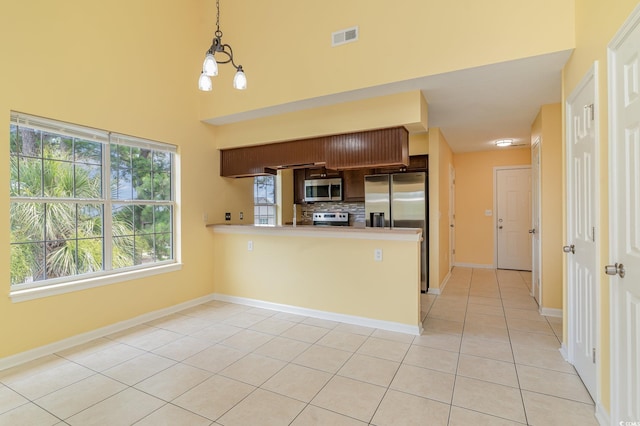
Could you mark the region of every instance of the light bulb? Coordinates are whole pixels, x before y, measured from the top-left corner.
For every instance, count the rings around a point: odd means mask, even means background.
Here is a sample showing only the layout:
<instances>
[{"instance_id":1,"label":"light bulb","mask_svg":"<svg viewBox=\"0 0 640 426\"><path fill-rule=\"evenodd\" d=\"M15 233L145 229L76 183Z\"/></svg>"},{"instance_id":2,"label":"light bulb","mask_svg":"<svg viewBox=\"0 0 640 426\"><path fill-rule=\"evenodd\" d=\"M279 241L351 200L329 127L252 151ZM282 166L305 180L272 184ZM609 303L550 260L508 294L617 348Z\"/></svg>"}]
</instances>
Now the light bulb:
<instances>
[{"instance_id":1,"label":"light bulb","mask_svg":"<svg viewBox=\"0 0 640 426\"><path fill-rule=\"evenodd\" d=\"M208 52L203 63L203 73L207 75L208 76L217 76L218 74L218 66L213 54L209 53Z\"/></svg>"},{"instance_id":2,"label":"light bulb","mask_svg":"<svg viewBox=\"0 0 640 426\"><path fill-rule=\"evenodd\" d=\"M212 91L212 83L210 77L203 71L200 76L199 78L198 87L199 85L199 90L204 91Z\"/></svg>"},{"instance_id":3,"label":"light bulb","mask_svg":"<svg viewBox=\"0 0 640 426\"><path fill-rule=\"evenodd\" d=\"M245 75L242 69L242 67L239 67L234 77L233 83L233 87L236 89L241 90L245 90L247 87L247 80Z\"/></svg>"}]
</instances>

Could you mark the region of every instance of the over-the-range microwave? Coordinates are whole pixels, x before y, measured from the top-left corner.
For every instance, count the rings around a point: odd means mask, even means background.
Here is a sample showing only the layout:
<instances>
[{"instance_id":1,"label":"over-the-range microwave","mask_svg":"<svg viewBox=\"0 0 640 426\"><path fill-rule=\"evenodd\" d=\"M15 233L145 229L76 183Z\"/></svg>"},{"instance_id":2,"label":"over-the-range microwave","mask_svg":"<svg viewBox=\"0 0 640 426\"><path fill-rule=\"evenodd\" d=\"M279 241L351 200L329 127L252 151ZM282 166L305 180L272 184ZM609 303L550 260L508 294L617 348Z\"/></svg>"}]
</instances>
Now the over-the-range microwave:
<instances>
[{"instance_id":1,"label":"over-the-range microwave","mask_svg":"<svg viewBox=\"0 0 640 426\"><path fill-rule=\"evenodd\" d=\"M304 181L305 193L304 201L307 202L332 201L342 201L342 178L329 178L327 179L320 179L306 180Z\"/></svg>"}]
</instances>

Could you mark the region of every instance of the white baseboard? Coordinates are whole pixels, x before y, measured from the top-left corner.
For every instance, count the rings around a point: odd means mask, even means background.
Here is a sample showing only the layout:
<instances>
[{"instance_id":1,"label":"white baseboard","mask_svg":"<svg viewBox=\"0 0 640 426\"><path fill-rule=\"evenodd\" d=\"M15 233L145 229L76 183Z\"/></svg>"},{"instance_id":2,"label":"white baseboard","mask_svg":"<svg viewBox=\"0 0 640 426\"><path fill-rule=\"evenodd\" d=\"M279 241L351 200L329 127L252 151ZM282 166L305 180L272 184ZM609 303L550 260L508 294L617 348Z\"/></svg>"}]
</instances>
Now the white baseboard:
<instances>
[{"instance_id":1,"label":"white baseboard","mask_svg":"<svg viewBox=\"0 0 640 426\"><path fill-rule=\"evenodd\" d=\"M23 352L0 359L0 371L9 368L49 355L56 353L87 342L102 337L190 308L213 300L217 300L269 309L323 319L397 332L416 335L420 335L423 331L421 322L414 326L393 322L341 314L267 302L218 294L212 294L145 314L123 321L83 333Z\"/></svg>"},{"instance_id":2,"label":"white baseboard","mask_svg":"<svg viewBox=\"0 0 640 426\"><path fill-rule=\"evenodd\" d=\"M216 293L212 295L214 300L279 311L293 314L334 321L397 332L416 335L422 334L422 327L421 322L414 326L395 322L379 320L363 317L317 310L290 305L281 304L254 299L226 295Z\"/></svg>"},{"instance_id":3,"label":"white baseboard","mask_svg":"<svg viewBox=\"0 0 640 426\"><path fill-rule=\"evenodd\" d=\"M495 269L495 266L492 264L484 264L464 263L457 262L453 264L456 267L474 268L479 269Z\"/></svg>"},{"instance_id":4,"label":"white baseboard","mask_svg":"<svg viewBox=\"0 0 640 426\"><path fill-rule=\"evenodd\" d=\"M449 271L443 280L441 284L439 290L441 294L444 290L451 276L451 271Z\"/></svg>"},{"instance_id":5,"label":"white baseboard","mask_svg":"<svg viewBox=\"0 0 640 426\"><path fill-rule=\"evenodd\" d=\"M0 371L9 368L76 346L80 344L124 330L128 328L148 322L180 311L213 300L212 295L202 297L138 316L130 319L113 324L83 333L23 352L0 359Z\"/></svg>"},{"instance_id":6,"label":"white baseboard","mask_svg":"<svg viewBox=\"0 0 640 426\"><path fill-rule=\"evenodd\" d=\"M539 311L540 315L561 318L563 317L563 311L562 309L552 308L547 308L541 307Z\"/></svg>"},{"instance_id":7,"label":"white baseboard","mask_svg":"<svg viewBox=\"0 0 640 426\"><path fill-rule=\"evenodd\" d=\"M596 402L595 412L595 416L600 426L610 426L611 424L610 415L605 409L599 401L597 404Z\"/></svg>"},{"instance_id":8,"label":"white baseboard","mask_svg":"<svg viewBox=\"0 0 640 426\"><path fill-rule=\"evenodd\" d=\"M441 293L441 289L429 288L427 292L427 294L438 295L442 294Z\"/></svg>"},{"instance_id":9,"label":"white baseboard","mask_svg":"<svg viewBox=\"0 0 640 426\"><path fill-rule=\"evenodd\" d=\"M560 349L559 347L559 353L560 351L561 355L565 361L571 363L569 359L568 350L564 343L564 341L561 345Z\"/></svg>"}]
</instances>

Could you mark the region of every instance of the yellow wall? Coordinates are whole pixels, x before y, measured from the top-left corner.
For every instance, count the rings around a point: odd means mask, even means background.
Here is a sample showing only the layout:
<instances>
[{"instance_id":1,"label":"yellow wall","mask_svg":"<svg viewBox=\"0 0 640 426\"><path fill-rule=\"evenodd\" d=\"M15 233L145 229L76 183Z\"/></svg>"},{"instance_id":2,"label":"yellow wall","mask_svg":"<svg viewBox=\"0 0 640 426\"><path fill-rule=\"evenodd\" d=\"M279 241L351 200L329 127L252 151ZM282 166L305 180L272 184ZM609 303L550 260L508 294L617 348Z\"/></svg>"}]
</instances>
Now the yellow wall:
<instances>
[{"instance_id":1,"label":"yellow wall","mask_svg":"<svg viewBox=\"0 0 640 426\"><path fill-rule=\"evenodd\" d=\"M198 120L197 68L202 56L199 13L204 6L204 0L187 0L179 2L141 0L134 2L123 0L96 3L77 0L58 2L29 0L17 2L2 2L0 44L5 66L0 68L0 114L7 130L10 110L14 110L160 141L177 145L182 165L179 235L182 243L182 271L31 301L12 303L9 297L9 184L8 131L0 131L0 214L0 287L0 358L208 294L213 291L212 236L204 229L203 212L209 212L210 220L224 210L222 206L232 199L239 182L223 183L218 176L218 158L212 142L213 131ZM217 182L214 188L208 183Z\"/></svg>"},{"instance_id":2,"label":"yellow wall","mask_svg":"<svg viewBox=\"0 0 640 426\"><path fill-rule=\"evenodd\" d=\"M597 0L581 0L576 3L576 50L563 70L563 97L565 101L591 67L594 61L599 61L599 79L598 84L599 106L597 110L600 126L599 130L600 150L600 218L599 229L601 241L598 265L605 265L609 259L608 172L608 151L609 147L608 130L607 45L632 11L638 4L638 0L618 0L614 2L604 2ZM599 361L599 382L601 401L606 410L610 410L610 364L609 279L601 270L600 283L600 321L599 330L600 336ZM565 299L565 313L567 312Z\"/></svg>"},{"instance_id":3,"label":"yellow wall","mask_svg":"<svg viewBox=\"0 0 640 426\"><path fill-rule=\"evenodd\" d=\"M429 143L428 147L429 157L428 161L429 177L429 272L429 290L436 293L440 292L449 272L449 194L449 165L453 163L451 149L439 128L430 128L428 135Z\"/></svg>"},{"instance_id":4,"label":"yellow wall","mask_svg":"<svg viewBox=\"0 0 640 426\"><path fill-rule=\"evenodd\" d=\"M420 291L419 260L420 245L418 241L390 241L370 239L342 239L307 236L292 236L282 230L276 235L266 235L258 231L254 233L228 233L224 230L215 233L215 253L212 257L215 271L216 293L305 308L398 323L415 327L419 325L419 295ZM376 248L383 249L383 262L375 262L373 254ZM253 251L247 251L248 240L253 241Z\"/></svg>"},{"instance_id":5,"label":"yellow wall","mask_svg":"<svg viewBox=\"0 0 640 426\"><path fill-rule=\"evenodd\" d=\"M278 199L277 203L278 205L277 220L280 225L293 222L293 195L294 190L293 183L293 169L278 170L278 176L279 186L276 194Z\"/></svg>"},{"instance_id":6,"label":"yellow wall","mask_svg":"<svg viewBox=\"0 0 640 426\"><path fill-rule=\"evenodd\" d=\"M494 167L501 166L530 165L530 148L525 148L508 148L503 150L466 153L455 153L453 159L456 176L455 210L456 220L456 264L464 264L490 266L495 265L494 224L494 216L485 216L485 210L494 210Z\"/></svg>"},{"instance_id":7,"label":"yellow wall","mask_svg":"<svg viewBox=\"0 0 640 426\"><path fill-rule=\"evenodd\" d=\"M208 223L253 224L254 218L253 178L248 178L240 179L220 177L220 151L215 150L214 159L211 163L213 177L206 186L201 183L199 183L201 189L206 189L208 197L212 197L215 203L209 207L210 213L208 213ZM225 221L225 212L231 213L231 221ZM243 212L244 217L243 221L239 219L240 212ZM214 139L212 137L209 143L213 143Z\"/></svg>"},{"instance_id":8,"label":"yellow wall","mask_svg":"<svg viewBox=\"0 0 640 426\"><path fill-rule=\"evenodd\" d=\"M409 134L409 156L418 155L423 155L429 153L429 136L427 132L421 132L423 133Z\"/></svg>"},{"instance_id":9,"label":"yellow wall","mask_svg":"<svg viewBox=\"0 0 640 426\"><path fill-rule=\"evenodd\" d=\"M239 94L230 87L234 71L224 64L214 82L214 92L201 98L201 118L221 117L235 113L345 92L467 68L569 49L574 46L574 0L532 0L528 1L494 0L455 2L446 0L403 0L392 3L381 0L354 0L346 2L302 2L295 0L268 2L261 0L236 0L222 3L220 20L225 42L233 45L235 61L243 65L248 79L248 89ZM359 41L331 48L331 32L358 25L360 30ZM204 14L213 34L215 19L214 3L209 1ZM203 56L210 40L203 37L201 44ZM539 30L544 22L544 31Z\"/></svg>"},{"instance_id":10,"label":"yellow wall","mask_svg":"<svg viewBox=\"0 0 640 426\"><path fill-rule=\"evenodd\" d=\"M563 181L564 164L562 154L563 149L562 140L562 111L561 104L543 105L532 126L531 140L532 144L540 139L540 215L541 263L540 280L542 297L541 302L541 308L563 309L563 256L558 255L558 247L562 247L564 241L562 216L563 192L563 186L558 183Z\"/></svg>"},{"instance_id":11,"label":"yellow wall","mask_svg":"<svg viewBox=\"0 0 640 426\"><path fill-rule=\"evenodd\" d=\"M379 128L405 126L426 131L425 112L426 104L421 91L415 90L408 92L362 100L341 103L328 106L298 110L293 112L218 126L215 127L216 144L218 148L226 148L289 140L303 139L319 136L354 132Z\"/></svg>"}]
</instances>

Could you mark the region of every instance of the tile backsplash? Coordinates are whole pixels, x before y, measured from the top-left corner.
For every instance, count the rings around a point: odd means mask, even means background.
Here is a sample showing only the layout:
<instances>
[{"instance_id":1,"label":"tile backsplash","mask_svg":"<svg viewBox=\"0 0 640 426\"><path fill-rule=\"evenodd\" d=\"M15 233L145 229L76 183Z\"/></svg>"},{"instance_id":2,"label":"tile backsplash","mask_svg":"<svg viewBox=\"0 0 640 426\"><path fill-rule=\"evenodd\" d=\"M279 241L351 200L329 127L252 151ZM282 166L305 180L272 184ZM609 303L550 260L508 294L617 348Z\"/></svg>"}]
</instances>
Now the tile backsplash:
<instances>
[{"instance_id":1,"label":"tile backsplash","mask_svg":"<svg viewBox=\"0 0 640 426\"><path fill-rule=\"evenodd\" d=\"M301 224L307 225L311 225L313 213L318 212L349 212L349 226L365 226L365 206L364 202L316 202L297 205L301 212Z\"/></svg>"}]
</instances>

